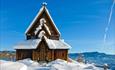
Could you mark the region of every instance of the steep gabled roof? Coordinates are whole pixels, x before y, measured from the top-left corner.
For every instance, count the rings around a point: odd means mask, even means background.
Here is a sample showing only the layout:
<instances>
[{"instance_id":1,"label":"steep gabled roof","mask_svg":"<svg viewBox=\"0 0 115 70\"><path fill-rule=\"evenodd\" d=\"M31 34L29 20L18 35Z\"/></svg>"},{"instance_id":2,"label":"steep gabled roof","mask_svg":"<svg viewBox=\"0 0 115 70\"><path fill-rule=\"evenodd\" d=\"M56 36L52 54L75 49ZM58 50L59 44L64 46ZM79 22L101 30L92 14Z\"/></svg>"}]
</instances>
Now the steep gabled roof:
<instances>
[{"instance_id":1,"label":"steep gabled roof","mask_svg":"<svg viewBox=\"0 0 115 70\"><path fill-rule=\"evenodd\" d=\"M71 46L67 44L67 43L62 40L53 40L45 38L44 38L45 41L49 48L50 49L70 49L71 47ZM22 44L18 44L13 48L18 49L36 49L39 45L40 43L43 39L34 39L32 40L28 40L24 42L20 43Z\"/></svg>"},{"instance_id":2,"label":"steep gabled roof","mask_svg":"<svg viewBox=\"0 0 115 70\"><path fill-rule=\"evenodd\" d=\"M15 48L13 49L35 49L37 46L41 41L41 39L32 39L30 40L24 40L23 42L19 43L13 47Z\"/></svg>"},{"instance_id":3,"label":"steep gabled roof","mask_svg":"<svg viewBox=\"0 0 115 70\"><path fill-rule=\"evenodd\" d=\"M43 5L34 19L29 26L25 32L26 35L27 33L31 28L33 24L34 26L35 22L40 15L41 13L45 11L46 13L47 15L48 13L48 16L53 24L53 25L56 29L56 30L60 35L60 33L53 20L48 10L45 5Z\"/></svg>"}]
</instances>

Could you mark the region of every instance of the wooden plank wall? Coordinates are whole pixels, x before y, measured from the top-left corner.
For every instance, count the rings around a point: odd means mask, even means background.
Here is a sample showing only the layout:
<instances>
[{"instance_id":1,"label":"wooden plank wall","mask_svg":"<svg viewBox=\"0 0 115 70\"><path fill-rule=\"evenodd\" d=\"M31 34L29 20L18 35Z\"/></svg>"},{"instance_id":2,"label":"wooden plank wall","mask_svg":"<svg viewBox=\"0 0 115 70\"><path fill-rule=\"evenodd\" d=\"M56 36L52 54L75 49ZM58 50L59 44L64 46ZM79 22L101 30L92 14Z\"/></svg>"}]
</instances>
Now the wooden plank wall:
<instances>
[{"instance_id":1,"label":"wooden plank wall","mask_svg":"<svg viewBox=\"0 0 115 70\"><path fill-rule=\"evenodd\" d=\"M32 60L32 50L21 49L17 49L19 50L16 50L16 60L19 60L27 58L31 58Z\"/></svg>"},{"instance_id":2,"label":"wooden plank wall","mask_svg":"<svg viewBox=\"0 0 115 70\"><path fill-rule=\"evenodd\" d=\"M31 50L33 49L29 50L16 50L16 60L19 60L27 58L31 58L32 60L41 61L49 61L47 62L52 61L58 59L68 60L67 59L68 55L67 57L68 53L67 55L68 51L69 50L52 50L47 48L46 50L48 51L44 52L40 52L39 50ZM44 53L44 54L43 55L43 53Z\"/></svg>"},{"instance_id":3,"label":"wooden plank wall","mask_svg":"<svg viewBox=\"0 0 115 70\"><path fill-rule=\"evenodd\" d=\"M55 59L60 59L67 60L67 54L68 50L64 49L66 50L62 49L59 49L55 50Z\"/></svg>"}]
</instances>

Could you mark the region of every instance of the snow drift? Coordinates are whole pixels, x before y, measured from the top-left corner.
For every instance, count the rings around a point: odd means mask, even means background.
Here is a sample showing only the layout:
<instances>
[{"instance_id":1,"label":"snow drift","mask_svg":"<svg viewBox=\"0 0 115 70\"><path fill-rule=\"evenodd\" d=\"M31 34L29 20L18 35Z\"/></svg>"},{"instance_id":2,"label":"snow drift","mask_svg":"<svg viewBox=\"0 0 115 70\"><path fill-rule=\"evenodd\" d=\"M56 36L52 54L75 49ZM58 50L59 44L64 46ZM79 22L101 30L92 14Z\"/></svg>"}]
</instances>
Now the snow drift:
<instances>
[{"instance_id":1,"label":"snow drift","mask_svg":"<svg viewBox=\"0 0 115 70\"><path fill-rule=\"evenodd\" d=\"M54 61L47 63L40 63L33 61L29 59L23 59L25 60L20 60L15 62L9 61L0 60L1 70L101 70L101 69L96 67L92 64L87 64L81 63L75 62L77 61L68 62L64 60L58 59Z\"/></svg>"}]
</instances>

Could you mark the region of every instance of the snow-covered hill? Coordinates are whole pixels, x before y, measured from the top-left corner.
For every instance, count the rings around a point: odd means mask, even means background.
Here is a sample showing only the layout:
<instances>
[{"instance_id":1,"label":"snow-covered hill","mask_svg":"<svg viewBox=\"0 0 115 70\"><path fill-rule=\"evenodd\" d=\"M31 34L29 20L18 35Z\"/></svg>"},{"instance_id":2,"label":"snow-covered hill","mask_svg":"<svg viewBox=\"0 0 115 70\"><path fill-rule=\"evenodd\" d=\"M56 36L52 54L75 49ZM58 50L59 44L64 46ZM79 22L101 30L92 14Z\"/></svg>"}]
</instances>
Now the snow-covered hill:
<instances>
[{"instance_id":1,"label":"snow-covered hill","mask_svg":"<svg viewBox=\"0 0 115 70\"><path fill-rule=\"evenodd\" d=\"M95 67L93 64L87 64L79 63L75 61L71 60L73 61L69 62L59 59L56 60L48 63L40 63L33 61L29 59L23 59L25 60L20 60L15 62L9 61L0 60L1 70L103 70L103 69Z\"/></svg>"}]
</instances>

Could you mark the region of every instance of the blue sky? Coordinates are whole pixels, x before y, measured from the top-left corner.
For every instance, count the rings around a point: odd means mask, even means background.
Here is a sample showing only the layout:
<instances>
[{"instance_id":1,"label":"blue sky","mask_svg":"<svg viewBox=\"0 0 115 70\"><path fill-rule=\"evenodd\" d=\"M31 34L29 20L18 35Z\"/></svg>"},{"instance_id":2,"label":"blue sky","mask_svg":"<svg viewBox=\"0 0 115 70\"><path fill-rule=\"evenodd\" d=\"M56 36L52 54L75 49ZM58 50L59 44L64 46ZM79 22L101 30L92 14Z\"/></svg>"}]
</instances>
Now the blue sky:
<instances>
[{"instance_id":1,"label":"blue sky","mask_svg":"<svg viewBox=\"0 0 115 70\"><path fill-rule=\"evenodd\" d=\"M0 0L1 1L0 8L0 50L13 50L14 45L17 43L23 41L21 40L25 40L25 36L24 33L26 29L34 18L41 7L42 3L44 1L48 3L47 7L53 19L61 33L61 38L62 38L68 43L72 46L72 49L68 52L91 52L95 51L102 52L109 54L115 54L115 12L115 6L113 7L113 11L109 28L108 29L106 41L105 43L104 40L105 29L107 26L112 3L113 3L113 0L61 0L63 1L55 0L32 0Z\"/></svg>"}]
</instances>

